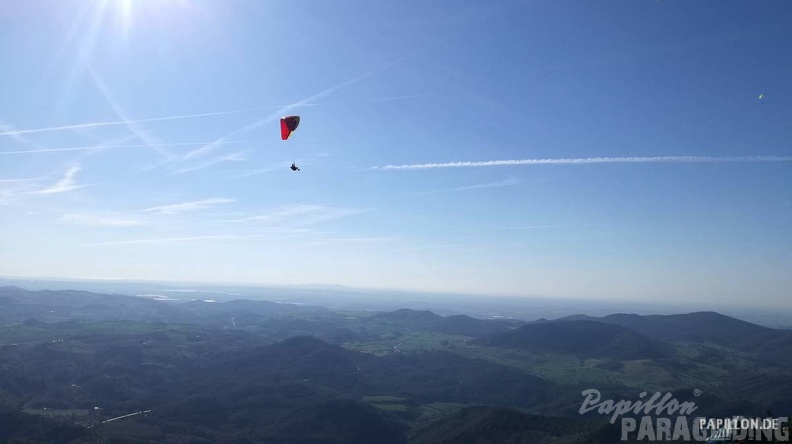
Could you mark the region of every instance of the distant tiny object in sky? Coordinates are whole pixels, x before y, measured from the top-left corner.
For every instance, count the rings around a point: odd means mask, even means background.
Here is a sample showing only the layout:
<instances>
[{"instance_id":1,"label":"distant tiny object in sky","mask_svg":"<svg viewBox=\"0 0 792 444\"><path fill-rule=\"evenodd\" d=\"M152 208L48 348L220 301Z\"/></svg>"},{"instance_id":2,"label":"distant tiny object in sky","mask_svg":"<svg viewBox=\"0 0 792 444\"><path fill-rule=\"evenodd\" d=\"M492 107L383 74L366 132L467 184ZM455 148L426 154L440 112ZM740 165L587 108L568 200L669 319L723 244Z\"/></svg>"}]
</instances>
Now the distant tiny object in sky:
<instances>
[{"instance_id":1,"label":"distant tiny object in sky","mask_svg":"<svg viewBox=\"0 0 792 444\"><path fill-rule=\"evenodd\" d=\"M764 98L767 96L763 93L761 93L758 97L758 99L762 102L760 103L764 103Z\"/></svg>"}]
</instances>

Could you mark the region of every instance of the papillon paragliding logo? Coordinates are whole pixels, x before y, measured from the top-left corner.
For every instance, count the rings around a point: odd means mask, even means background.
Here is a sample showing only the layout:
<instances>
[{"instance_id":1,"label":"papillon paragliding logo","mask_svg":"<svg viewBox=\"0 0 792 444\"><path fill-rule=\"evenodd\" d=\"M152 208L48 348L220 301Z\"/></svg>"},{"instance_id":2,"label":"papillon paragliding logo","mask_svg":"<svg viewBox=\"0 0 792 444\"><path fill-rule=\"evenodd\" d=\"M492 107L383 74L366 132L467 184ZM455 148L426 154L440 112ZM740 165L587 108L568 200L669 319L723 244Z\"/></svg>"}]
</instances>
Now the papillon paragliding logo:
<instances>
[{"instance_id":1,"label":"papillon paragliding logo","mask_svg":"<svg viewBox=\"0 0 792 444\"><path fill-rule=\"evenodd\" d=\"M710 437L704 442L725 444L730 443L761 442L768 442L777 443L790 441L788 417L780 417L776 418L771 416L766 418L737 416L730 418L698 418L698 427L703 430L711 431Z\"/></svg>"},{"instance_id":2,"label":"papillon paragliding logo","mask_svg":"<svg viewBox=\"0 0 792 444\"><path fill-rule=\"evenodd\" d=\"M649 415L654 414L658 416L667 415L676 415L680 416L692 414L697 408L695 403L687 401L683 402L676 400L670 392L664 395L659 392L654 393L651 397L644 400L649 392L640 392L638 401L621 400L617 402L610 400L601 401L601 395L598 389L589 389L582 392L585 397L584 401L579 411L580 415L596 409L599 414L611 414L610 423L614 424L619 417L625 414L631 413L637 415Z\"/></svg>"},{"instance_id":3,"label":"papillon paragliding logo","mask_svg":"<svg viewBox=\"0 0 792 444\"><path fill-rule=\"evenodd\" d=\"M609 423L614 424L622 416L628 414L632 417L621 418L621 440L627 440L630 434L637 431L637 439L653 441L670 439L679 440L691 440L691 429L690 424L687 420L687 415L691 415L697 408L696 404L688 401L680 402L669 392L664 394L657 392L647 398L648 392L640 392L638 401L623 400L615 401L611 399L602 401L600 392L596 389L589 389L581 392L585 398L578 413L583 414L594 411L600 414L611 415ZM695 438L706 439L706 435L701 434ZM632 416L640 416L640 425L636 418Z\"/></svg>"}]
</instances>

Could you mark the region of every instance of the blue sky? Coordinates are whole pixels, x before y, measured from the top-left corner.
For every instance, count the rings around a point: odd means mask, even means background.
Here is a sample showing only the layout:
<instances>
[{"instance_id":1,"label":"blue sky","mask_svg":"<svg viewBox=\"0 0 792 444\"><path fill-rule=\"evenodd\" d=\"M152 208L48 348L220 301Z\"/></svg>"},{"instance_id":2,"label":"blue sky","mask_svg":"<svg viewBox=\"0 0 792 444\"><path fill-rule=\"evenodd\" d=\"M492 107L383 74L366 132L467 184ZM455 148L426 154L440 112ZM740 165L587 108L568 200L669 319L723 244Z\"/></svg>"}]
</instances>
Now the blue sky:
<instances>
[{"instance_id":1,"label":"blue sky","mask_svg":"<svg viewBox=\"0 0 792 444\"><path fill-rule=\"evenodd\" d=\"M789 307L792 272L792 3L779 1L397 1L90 0L78 1L30 0L0 7L0 217L0 275L175 280L277 284L327 283L431 291L653 301L694 301L713 304L745 303ZM290 140L280 141L278 117L298 113L303 121ZM296 174L287 168L294 160L303 169Z\"/></svg>"}]
</instances>

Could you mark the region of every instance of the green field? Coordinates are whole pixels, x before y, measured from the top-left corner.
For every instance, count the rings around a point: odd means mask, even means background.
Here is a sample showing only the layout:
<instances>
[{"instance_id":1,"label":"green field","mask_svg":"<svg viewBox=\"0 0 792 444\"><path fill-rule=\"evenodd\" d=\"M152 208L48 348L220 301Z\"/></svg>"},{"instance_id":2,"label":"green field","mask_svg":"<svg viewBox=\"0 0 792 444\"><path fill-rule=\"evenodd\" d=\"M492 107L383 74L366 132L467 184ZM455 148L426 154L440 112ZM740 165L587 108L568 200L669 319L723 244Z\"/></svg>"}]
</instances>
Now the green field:
<instances>
[{"instance_id":1,"label":"green field","mask_svg":"<svg viewBox=\"0 0 792 444\"><path fill-rule=\"evenodd\" d=\"M409 398L395 396L381 395L364 395L363 400L370 403L378 403L382 404L393 403L400 403L404 402L409 401Z\"/></svg>"},{"instance_id":2,"label":"green field","mask_svg":"<svg viewBox=\"0 0 792 444\"><path fill-rule=\"evenodd\" d=\"M42 409L22 409L26 413L43 416L52 417L70 417L74 416L76 419L80 419L88 417L90 410L86 409L57 409L46 408Z\"/></svg>"},{"instance_id":3,"label":"green field","mask_svg":"<svg viewBox=\"0 0 792 444\"><path fill-rule=\"evenodd\" d=\"M408 398L395 396L381 395L364 395L363 400L376 407L384 411L399 412L405 412L414 407L413 406L412 401Z\"/></svg>"},{"instance_id":4,"label":"green field","mask_svg":"<svg viewBox=\"0 0 792 444\"><path fill-rule=\"evenodd\" d=\"M453 351L467 338L460 336L445 335L440 333L426 332L420 332L407 335L399 335L391 333L382 334L378 340L363 342L355 341L344 343L343 347L362 352L378 355L383 355L391 353L413 353L431 350L442 350Z\"/></svg>"}]
</instances>

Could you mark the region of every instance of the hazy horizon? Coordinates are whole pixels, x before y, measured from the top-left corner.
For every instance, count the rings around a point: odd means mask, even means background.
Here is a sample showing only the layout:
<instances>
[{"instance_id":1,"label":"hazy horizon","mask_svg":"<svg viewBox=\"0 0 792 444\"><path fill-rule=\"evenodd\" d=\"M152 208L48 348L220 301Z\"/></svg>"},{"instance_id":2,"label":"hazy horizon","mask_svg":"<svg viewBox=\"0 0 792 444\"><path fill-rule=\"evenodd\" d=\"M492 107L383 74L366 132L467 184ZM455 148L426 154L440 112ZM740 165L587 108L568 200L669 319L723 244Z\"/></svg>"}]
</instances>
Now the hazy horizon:
<instances>
[{"instance_id":1,"label":"hazy horizon","mask_svg":"<svg viewBox=\"0 0 792 444\"><path fill-rule=\"evenodd\" d=\"M604 299L584 299L572 297L549 297L538 295L485 295L466 293L413 291L395 288L384 289L353 287L322 283L309 283L294 285L212 282L185 282L113 279L68 279L53 277L22 277L0 276L0 286L11 285L30 290L74 290L135 296L173 302L209 299L218 302L244 299L312 305L337 310L386 312L400 309L427 310L445 316L462 314L479 318L512 318L530 321L541 319L557 319L572 315L603 316L620 313L644 315L672 315L699 312L715 312L749 322L773 328L792 328L792 307L766 306L751 304L720 304L716 306L706 302L688 301L681 302Z\"/></svg>"}]
</instances>

